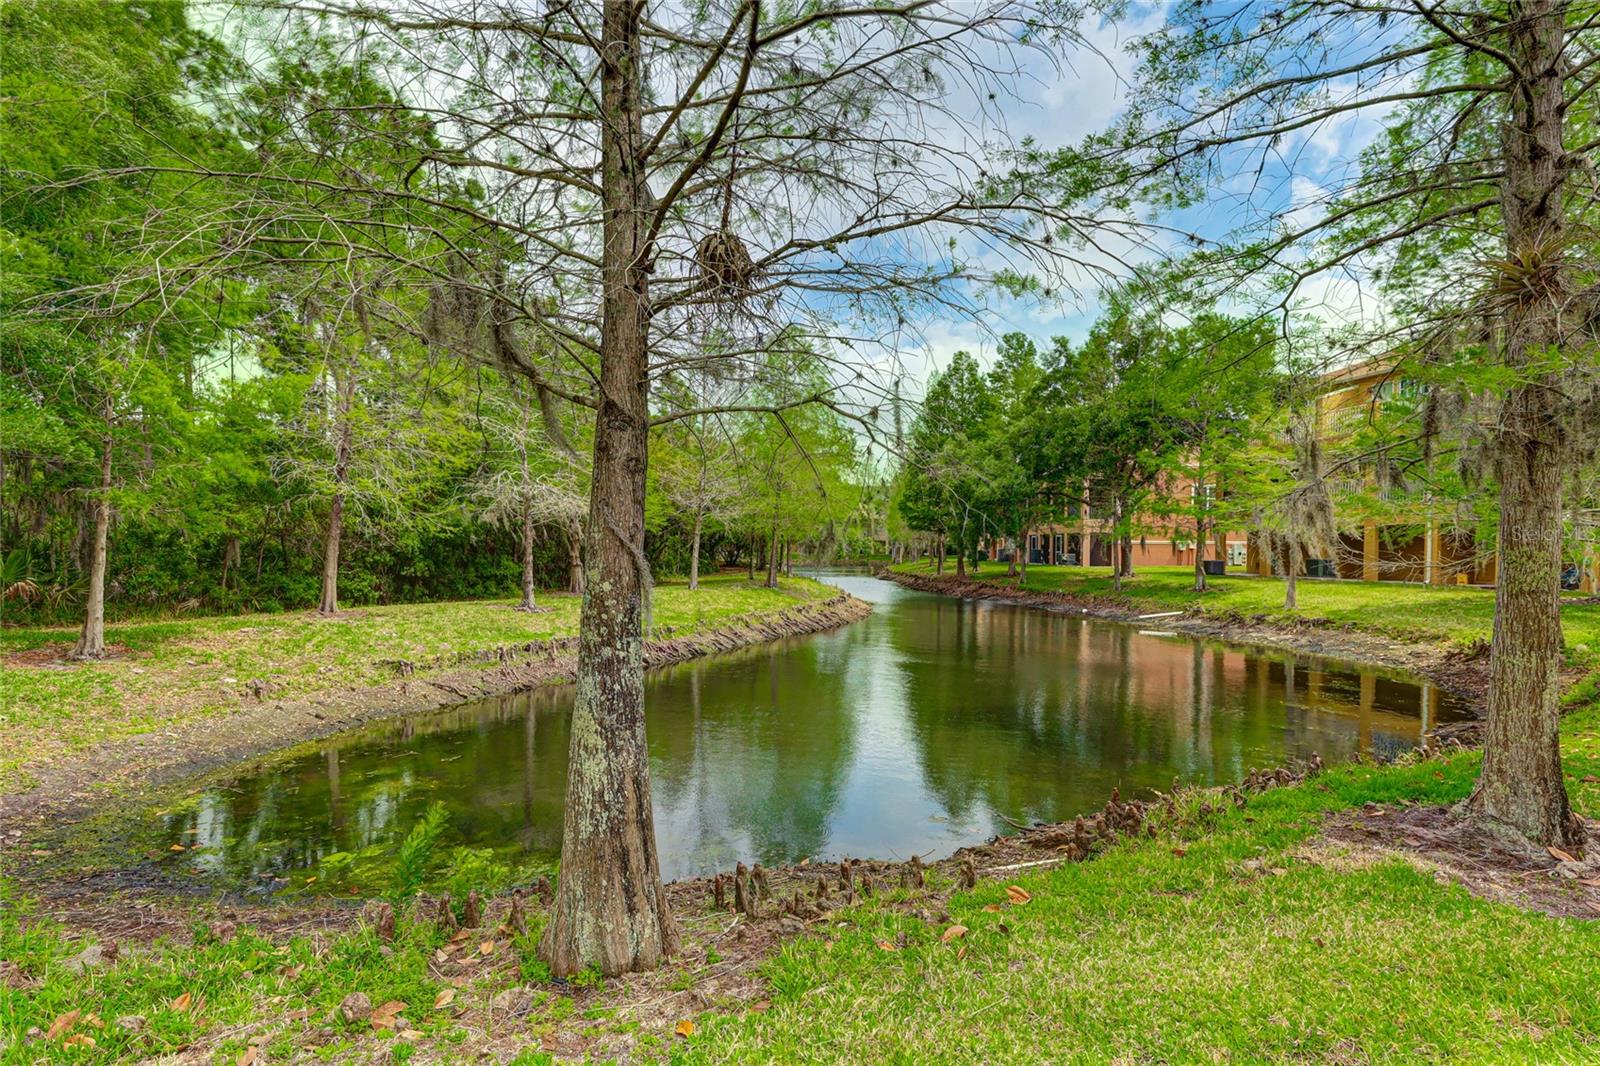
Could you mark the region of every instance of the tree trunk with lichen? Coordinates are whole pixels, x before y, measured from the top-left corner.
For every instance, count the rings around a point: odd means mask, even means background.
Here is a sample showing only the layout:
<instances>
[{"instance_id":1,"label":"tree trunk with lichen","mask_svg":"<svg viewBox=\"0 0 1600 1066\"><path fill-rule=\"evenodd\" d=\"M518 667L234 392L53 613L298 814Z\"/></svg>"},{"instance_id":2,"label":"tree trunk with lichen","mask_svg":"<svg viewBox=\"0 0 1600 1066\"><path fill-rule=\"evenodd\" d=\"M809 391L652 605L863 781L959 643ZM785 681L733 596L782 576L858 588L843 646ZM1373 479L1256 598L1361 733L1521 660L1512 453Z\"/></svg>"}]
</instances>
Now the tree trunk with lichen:
<instances>
[{"instance_id":1,"label":"tree trunk with lichen","mask_svg":"<svg viewBox=\"0 0 1600 1066\"><path fill-rule=\"evenodd\" d=\"M1543 845L1572 844L1578 835L1563 780L1559 748L1559 672L1564 647L1559 610L1562 488L1566 428L1556 408L1562 384L1541 364L1563 341L1561 315L1570 280L1560 258L1568 239L1563 194L1569 166L1564 143L1567 4L1559 0L1528 0L1512 4L1505 49L1521 70L1508 94L1512 114L1501 132L1504 163L1501 197L1508 260L1528 266L1536 265L1507 296L1502 339L1505 363L1518 377L1502 403L1495 457L1499 488L1499 562L1482 769L1467 809Z\"/></svg>"},{"instance_id":2,"label":"tree trunk with lichen","mask_svg":"<svg viewBox=\"0 0 1600 1066\"><path fill-rule=\"evenodd\" d=\"M539 952L555 976L568 977L591 965L606 975L655 969L677 949L678 937L660 877L653 821L644 721L642 598L650 593L643 552L648 436L647 353L650 257L647 232L650 198L640 154L643 145L639 22L644 8L617 0L606 0L602 15L600 86L602 114L601 178L604 207L600 378L582 610L559 884Z\"/></svg>"}]
</instances>

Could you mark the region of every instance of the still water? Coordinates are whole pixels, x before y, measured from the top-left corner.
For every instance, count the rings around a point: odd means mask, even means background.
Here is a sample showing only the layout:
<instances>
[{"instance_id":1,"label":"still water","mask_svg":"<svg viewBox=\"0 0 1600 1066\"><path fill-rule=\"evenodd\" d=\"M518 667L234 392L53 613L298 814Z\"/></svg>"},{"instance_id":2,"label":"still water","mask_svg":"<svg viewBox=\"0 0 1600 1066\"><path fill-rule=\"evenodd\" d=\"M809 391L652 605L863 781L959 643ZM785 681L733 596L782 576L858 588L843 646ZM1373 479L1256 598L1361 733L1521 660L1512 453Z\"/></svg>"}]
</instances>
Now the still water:
<instances>
[{"instance_id":1,"label":"still water","mask_svg":"<svg viewBox=\"0 0 1600 1066\"><path fill-rule=\"evenodd\" d=\"M919 594L864 575L824 574L820 577L874 603L871 617L833 632L790 639L653 673L647 688L648 735L662 873L670 879L727 869L740 859L774 865L807 858L936 856L1007 830L1009 822L1056 821L1099 807L1115 785L1126 795L1172 782L1231 783L1255 766L1277 765L1318 752L1331 763L1361 753L1389 757L1412 747L1425 727L1464 716L1466 708L1433 687L1341 662L1245 650L1039 610ZM559 852L572 691L558 687L485 701L342 735L315 752L257 763L158 816L164 866L174 873L209 874L239 888L365 892L414 821L436 800L452 814L446 844L495 849L502 861L553 863Z\"/></svg>"}]
</instances>

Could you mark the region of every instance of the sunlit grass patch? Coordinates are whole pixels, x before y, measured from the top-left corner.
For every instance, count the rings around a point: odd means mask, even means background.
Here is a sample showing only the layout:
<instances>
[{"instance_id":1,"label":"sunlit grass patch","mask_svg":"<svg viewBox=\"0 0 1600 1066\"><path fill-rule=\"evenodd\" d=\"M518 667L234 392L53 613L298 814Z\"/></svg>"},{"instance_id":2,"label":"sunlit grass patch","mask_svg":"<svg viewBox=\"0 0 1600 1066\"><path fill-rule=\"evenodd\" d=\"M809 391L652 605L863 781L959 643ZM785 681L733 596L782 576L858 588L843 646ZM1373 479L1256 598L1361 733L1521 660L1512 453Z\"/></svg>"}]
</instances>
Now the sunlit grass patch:
<instances>
[{"instance_id":1,"label":"sunlit grass patch","mask_svg":"<svg viewBox=\"0 0 1600 1066\"><path fill-rule=\"evenodd\" d=\"M394 679L393 660L418 663L418 672L475 665L452 660L487 650L577 634L580 597L549 592L540 596L541 611L530 614L510 609L515 601L466 601L357 608L323 619L308 611L108 624L107 643L127 651L101 663L7 662L9 656L50 646L69 647L77 632L69 628L0 630L0 689L5 693L0 723L9 741L0 758L0 786L9 790L25 783L14 775L25 765L118 738L161 729L239 707L246 684L261 681L271 699L302 698L329 690L376 685ZM683 636L703 627L750 621L805 601L824 599L835 591L806 578L783 579L779 589L767 589L736 575L711 575L692 593L682 581L662 582L654 592L654 622L659 629Z\"/></svg>"},{"instance_id":2,"label":"sunlit grass patch","mask_svg":"<svg viewBox=\"0 0 1600 1066\"><path fill-rule=\"evenodd\" d=\"M1168 838L1120 844L1101 858L1015 878L1032 898L1021 907L1008 901L1002 882L988 882L951 902L949 918L970 931L946 944L939 926L902 914L865 909L824 936L795 941L768 965L774 996L771 1011L708 1019L694 1043L694 1062L1264 1061L1590 1061L1600 1050L1600 922L1552 918L1481 900L1398 858L1363 864L1307 862L1301 846L1317 832L1324 812L1368 802L1450 802L1467 794L1478 760L1471 753L1388 768L1344 767L1298 787L1270 791L1181 842ZM1569 759L1568 772L1578 777L1589 764Z\"/></svg>"}]
</instances>

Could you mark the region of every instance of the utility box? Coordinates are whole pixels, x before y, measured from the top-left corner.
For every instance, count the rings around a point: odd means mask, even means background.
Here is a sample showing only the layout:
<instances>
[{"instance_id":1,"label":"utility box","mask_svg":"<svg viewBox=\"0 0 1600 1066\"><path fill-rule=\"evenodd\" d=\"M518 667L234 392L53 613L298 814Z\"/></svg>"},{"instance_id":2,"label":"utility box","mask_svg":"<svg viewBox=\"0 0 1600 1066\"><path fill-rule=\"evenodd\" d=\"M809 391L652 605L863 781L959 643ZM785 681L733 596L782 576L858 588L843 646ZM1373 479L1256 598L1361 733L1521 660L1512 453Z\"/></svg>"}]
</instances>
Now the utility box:
<instances>
[{"instance_id":1,"label":"utility box","mask_svg":"<svg viewBox=\"0 0 1600 1066\"><path fill-rule=\"evenodd\" d=\"M1224 576L1226 572L1226 563L1222 560L1216 560L1208 559L1202 561L1202 565L1204 573L1209 576Z\"/></svg>"}]
</instances>

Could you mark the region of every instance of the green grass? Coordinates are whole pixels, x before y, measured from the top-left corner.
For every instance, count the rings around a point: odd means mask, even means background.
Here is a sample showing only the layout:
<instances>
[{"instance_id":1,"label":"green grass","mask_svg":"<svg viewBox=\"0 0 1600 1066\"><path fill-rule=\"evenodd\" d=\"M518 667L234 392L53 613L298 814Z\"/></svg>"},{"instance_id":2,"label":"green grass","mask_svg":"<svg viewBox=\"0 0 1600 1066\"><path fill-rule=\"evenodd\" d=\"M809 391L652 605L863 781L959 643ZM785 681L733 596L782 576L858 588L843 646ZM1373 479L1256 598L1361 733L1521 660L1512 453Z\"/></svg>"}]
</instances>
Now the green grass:
<instances>
[{"instance_id":1,"label":"green grass","mask_svg":"<svg viewBox=\"0 0 1600 1066\"><path fill-rule=\"evenodd\" d=\"M1600 1056L1600 921L1552 918L1476 898L1398 859L1366 864L1339 857L1335 846L1307 847L1324 813L1368 802L1450 803L1469 792L1479 757L1464 755L1391 767L1351 766L1334 769L1306 786L1269 791L1188 840L1159 839L1120 845L1097 860L1016 878L1033 900L992 914L983 907L1006 902L1002 884L984 884L953 902L950 918L971 930L961 941L940 943L942 927L886 910L862 909L846 924L787 946L767 967L775 989L770 1012L704 1017L693 1041L695 1062L1131 1062L1595 1062ZM1600 808L1600 787L1582 778L1600 773L1600 709L1590 708L1566 720L1566 763L1577 804L1591 813ZM906 949L890 954L876 944L903 934Z\"/></svg>"},{"instance_id":2,"label":"green grass","mask_svg":"<svg viewBox=\"0 0 1600 1066\"><path fill-rule=\"evenodd\" d=\"M0 691L5 695L0 727L8 741L0 755L0 791L26 785L26 767L101 743L235 710L245 701L243 685L255 679L267 683L269 698L301 698L329 690L376 685L396 677L386 660L412 660L425 677L430 663L443 659L437 669L461 669L455 655L577 633L579 597L547 592L541 598L542 613L527 614L509 609L514 601L472 601L357 608L325 620L307 612L213 617L107 625L107 643L127 651L101 663L66 665L11 657L40 648L66 652L77 632L69 628L0 629ZM653 604L655 626L678 634L775 612L803 601L827 598L834 590L804 578L785 579L776 591L751 584L740 575L710 577L693 593L682 582L658 585Z\"/></svg>"},{"instance_id":3,"label":"green grass","mask_svg":"<svg viewBox=\"0 0 1600 1066\"><path fill-rule=\"evenodd\" d=\"M1313 841L1324 814L1368 802L1451 803L1470 790L1479 757L1464 752L1445 759L1334 768L1305 785L1263 793L1201 828L1190 821L1172 835L1121 843L1095 860L1013 878L1033 896L1026 906L1008 905L1003 882L986 882L950 902L951 919L970 928L960 941L941 943L943 926L871 903L849 910L781 949L765 966L770 1010L709 1009L688 1041L671 1036L671 1020L642 1028L625 1006L576 1014L572 1000L530 956L537 927L457 995L456 1006L480 1005L512 983L533 984L535 1007L521 1038L537 1049L538 1034L563 1025L636 1032L647 1055L704 1063L1261 1062L1594 1062L1600 1055L1600 921L1556 919L1480 899L1398 859L1365 863ZM0 1040L13 1041L12 1061L35 1061L47 1046L16 1044L70 1010L96 1014L106 1028L75 1027L98 1041L95 1048L48 1045L52 1061L109 1062L168 1053L197 1042L218 1062L235 1062L250 1037L262 1039L262 1061L287 1061L302 1030L333 1027L321 1061L351 1061L390 1044L399 1062L412 1054L403 1040L327 1019L347 992L405 1001L419 1062L476 1062L477 1032L430 1007L443 986L426 965L444 934L404 922L389 955L367 932L268 938L246 929L228 943L160 941L101 971L77 976L64 964L84 946L55 922L29 919L13 899L0 899L0 954L40 987L25 991L0 982ZM1569 714L1563 727L1566 766L1575 804L1591 814L1600 809L1600 706ZM136 1039L113 1025L122 1014L143 1015L150 1027ZM185 992L204 1000L203 1010L176 1011L170 1003ZM905 948L887 953L877 943L898 938Z\"/></svg>"},{"instance_id":4,"label":"green grass","mask_svg":"<svg viewBox=\"0 0 1600 1066\"><path fill-rule=\"evenodd\" d=\"M1493 627L1494 591L1476 588L1341 580L1303 580L1298 583L1298 610L1284 611L1282 580L1239 575L1209 578L1206 593L1195 593L1191 567L1144 567L1125 580L1121 600L1152 612L1195 609L1214 615L1264 616L1265 620L1322 619L1401 640L1466 647L1488 641ZM1109 567L1029 566L1025 588L1032 591L1056 591L1084 597L1117 597ZM1600 605L1569 603L1562 610L1565 639L1576 665L1600 662ZM981 580L1012 585L1005 563L985 562L971 575ZM895 572L931 576L931 562L921 560L895 567ZM946 561L945 576L953 575L953 563Z\"/></svg>"},{"instance_id":5,"label":"green grass","mask_svg":"<svg viewBox=\"0 0 1600 1066\"><path fill-rule=\"evenodd\" d=\"M284 1025L285 1017L300 1012L313 1028L328 1024L334 1031L324 1051L328 1061L339 1061L360 1041L373 1041L369 1025L349 1025L332 1013L348 992L363 991L375 1006L397 999L409 1004L403 1015L408 1025L436 1039L455 1027L447 1013L430 1009L444 985L429 972L429 956L446 938L432 926L406 924L391 947L366 929L323 939L300 935L277 943L247 928L223 943L200 931L192 943L159 942L149 949L126 949L115 964L75 975L66 964L85 947L54 922L31 919L27 904L6 898L0 918L0 951L23 972L41 981L35 990L0 985L0 1049L1 1062L118 1062L175 1052L209 1035L218 1044L213 1061L235 1063L252 1037L263 1036L261 1062L290 1061L299 1024ZM52 1041L27 1042L30 1028L48 1033L54 1020L72 1011L81 1012L75 1025ZM117 1024L118 1017L141 1016L147 1024L135 1034ZM95 1046L66 1046L63 1041L76 1034L91 1037Z\"/></svg>"}]
</instances>

